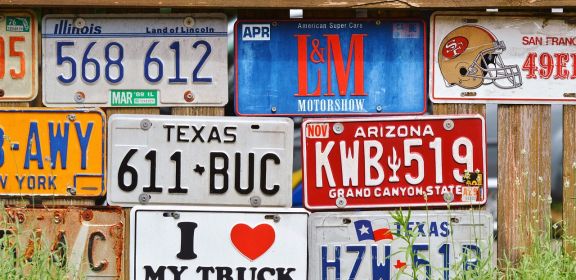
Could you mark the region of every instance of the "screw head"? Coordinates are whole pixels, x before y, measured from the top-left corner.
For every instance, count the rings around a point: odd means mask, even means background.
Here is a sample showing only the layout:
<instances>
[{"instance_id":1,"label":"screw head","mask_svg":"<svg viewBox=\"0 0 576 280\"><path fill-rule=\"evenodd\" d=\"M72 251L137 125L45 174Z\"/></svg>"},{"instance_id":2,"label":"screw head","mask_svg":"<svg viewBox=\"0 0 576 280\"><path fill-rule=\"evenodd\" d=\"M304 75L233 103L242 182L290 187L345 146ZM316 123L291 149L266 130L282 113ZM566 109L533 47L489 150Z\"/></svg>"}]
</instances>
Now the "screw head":
<instances>
[{"instance_id":1,"label":"screw head","mask_svg":"<svg viewBox=\"0 0 576 280\"><path fill-rule=\"evenodd\" d=\"M453 121L451 120L445 120L443 124L444 129L449 131L453 129L454 127L455 126Z\"/></svg>"},{"instance_id":2,"label":"screw head","mask_svg":"<svg viewBox=\"0 0 576 280\"><path fill-rule=\"evenodd\" d=\"M261 198L258 196L253 196L251 197L250 198L250 202L251 206L256 207L257 207L261 206L261 202L262 202Z\"/></svg>"},{"instance_id":3,"label":"screw head","mask_svg":"<svg viewBox=\"0 0 576 280\"><path fill-rule=\"evenodd\" d=\"M174 219L179 219L180 218L180 214L175 212L172 212L171 215Z\"/></svg>"},{"instance_id":4,"label":"screw head","mask_svg":"<svg viewBox=\"0 0 576 280\"><path fill-rule=\"evenodd\" d=\"M62 222L63 218L61 213L60 212L56 212L54 213L54 217L53 219L54 223L58 224Z\"/></svg>"},{"instance_id":5,"label":"screw head","mask_svg":"<svg viewBox=\"0 0 576 280\"><path fill-rule=\"evenodd\" d=\"M187 90L184 94L184 100L187 102L192 102L196 99L195 98L194 96L190 90Z\"/></svg>"},{"instance_id":6,"label":"screw head","mask_svg":"<svg viewBox=\"0 0 576 280\"><path fill-rule=\"evenodd\" d=\"M453 201L454 199L454 195L450 192L446 192L444 193L443 194L443 198L445 202L449 203Z\"/></svg>"},{"instance_id":7,"label":"screw head","mask_svg":"<svg viewBox=\"0 0 576 280\"><path fill-rule=\"evenodd\" d=\"M381 105L377 105L376 107L376 111L379 112L383 111L382 110L382 106Z\"/></svg>"},{"instance_id":8,"label":"screw head","mask_svg":"<svg viewBox=\"0 0 576 280\"><path fill-rule=\"evenodd\" d=\"M272 26L274 27L278 26L278 22L274 22L276 21L272 22Z\"/></svg>"},{"instance_id":9,"label":"screw head","mask_svg":"<svg viewBox=\"0 0 576 280\"><path fill-rule=\"evenodd\" d=\"M73 122L74 121L76 120L76 115L74 114L68 114L67 117L68 120Z\"/></svg>"},{"instance_id":10,"label":"screw head","mask_svg":"<svg viewBox=\"0 0 576 280\"><path fill-rule=\"evenodd\" d=\"M76 92L74 96L74 101L77 103L83 103L85 100L85 95L84 93L79 91L80 92Z\"/></svg>"},{"instance_id":11,"label":"screw head","mask_svg":"<svg viewBox=\"0 0 576 280\"><path fill-rule=\"evenodd\" d=\"M152 123L151 121L147 119L143 119L142 121L141 119L140 126L142 130L147 130L151 128L152 127Z\"/></svg>"},{"instance_id":12,"label":"screw head","mask_svg":"<svg viewBox=\"0 0 576 280\"><path fill-rule=\"evenodd\" d=\"M76 188L71 186L68 186L67 189L66 189L69 194L74 196L75 194L76 196Z\"/></svg>"},{"instance_id":13,"label":"screw head","mask_svg":"<svg viewBox=\"0 0 576 280\"><path fill-rule=\"evenodd\" d=\"M275 216L274 214L273 220L276 224L277 223L281 220L281 217L280 216L276 214Z\"/></svg>"},{"instance_id":14,"label":"screw head","mask_svg":"<svg viewBox=\"0 0 576 280\"><path fill-rule=\"evenodd\" d=\"M147 204L150 200L151 196L149 194L143 193L139 195L139 202L142 204Z\"/></svg>"},{"instance_id":15,"label":"screw head","mask_svg":"<svg viewBox=\"0 0 576 280\"><path fill-rule=\"evenodd\" d=\"M195 22L194 18L192 17L186 17L184 20L184 26L189 27L190 27L194 26Z\"/></svg>"},{"instance_id":16,"label":"screw head","mask_svg":"<svg viewBox=\"0 0 576 280\"><path fill-rule=\"evenodd\" d=\"M20 212L18 212L14 215L16 216L16 220L17 220L19 224L24 223L25 219L25 217L24 213Z\"/></svg>"},{"instance_id":17,"label":"screw head","mask_svg":"<svg viewBox=\"0 0 576 280\"><path fill-rule=\"evenodd\" d=\"M347 203L346 198L342 197L338 197L336 200L336 205L338 208L342 208L346 207Z\"/></svg>"},{"instance_id":18,"label":"screw head","mask_svg":"<svg viewBox=\"0 0 576 280\"><path fill-rule=\"evenodd\" d=\"M271 112L274 113L276 113L277 109L275 106L272 106L271 108Z\"/></svg>"},{"instance_id":19,"label":"screw head","mask_svg":"<svg viewBox=\"0 0 576 280\"><path fill-rule=\"evenodd\" d=\"M381 25L381 20L376 20L375 24L376 22L376 25Z\"/></svg>"},{"instance_id":20,"label":"screw head","mask_svg":"<svg viewBox=\"0 0 576 280\"><path fill-rule=\"evenodd\" d=\"M82 216L83 220L87 221L91 221L93 218L93 212L89 209L86 210L82 212Z\"/></svg>"},{"instance_id":21,"label":"screw head","mask_svg":"<svg viewBox=\"0 0 576 280\"><path fill-rule=\"evenodd\" d=\"M339 134L340 134L344 131L344 127L342 123L336 123L333 125L333 129L334 133Z\"/></svg>"},{"instance_id":22,"label":"screw head","mask_svg":"<svg viewBox=\"0 0 576 280\"><path fill-rule=\"evenodd\" d=\"M74 19L74 26L78 28L81 28L85 26L86 24L85 20L83 18L77 17L79 18Z\"/></svg>"}]
</instances>

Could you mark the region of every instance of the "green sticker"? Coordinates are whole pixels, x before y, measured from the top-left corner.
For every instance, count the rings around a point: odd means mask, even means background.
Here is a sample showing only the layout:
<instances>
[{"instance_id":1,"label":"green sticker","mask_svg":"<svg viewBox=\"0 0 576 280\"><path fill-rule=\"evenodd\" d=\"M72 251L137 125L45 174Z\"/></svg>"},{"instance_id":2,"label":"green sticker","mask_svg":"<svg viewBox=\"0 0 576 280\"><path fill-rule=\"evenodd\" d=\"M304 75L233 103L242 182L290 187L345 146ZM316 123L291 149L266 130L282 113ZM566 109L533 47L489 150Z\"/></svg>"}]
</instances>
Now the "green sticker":
<instances>
[{"instance_id":1,"label":"green sticker","mask_svg":"<svg viewBox=\"0 0 576 280\"><path fill-rule=\"evenodd\" d=\"M29 32L30 30L30 17L7 16L6 19L6 31L15 32Z\"/></svg>"},{"instance_id":2,"label":"green sticker","mask_svg":"<svg viewBox=\"0 0 576 280\"><path fill-rule=\"evenodd\" d=\"M158 102L158 90L111 90L111 106L131 106L138 107L157 106Z\"/></svg>"}]
</instances>

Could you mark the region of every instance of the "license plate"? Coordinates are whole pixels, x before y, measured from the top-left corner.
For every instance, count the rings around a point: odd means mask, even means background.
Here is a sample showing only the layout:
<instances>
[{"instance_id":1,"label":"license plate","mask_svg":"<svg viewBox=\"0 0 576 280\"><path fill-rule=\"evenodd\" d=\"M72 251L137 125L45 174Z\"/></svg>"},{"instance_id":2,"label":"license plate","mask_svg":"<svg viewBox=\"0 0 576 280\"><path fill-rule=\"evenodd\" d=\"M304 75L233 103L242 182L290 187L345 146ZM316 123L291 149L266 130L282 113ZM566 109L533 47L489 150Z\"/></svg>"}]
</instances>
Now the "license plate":
<instances>
[{"instance_id":1,"label":"license plate","mask_svg":"<svg viewBox=\"0 0 576 280\"><path fill-rule=\"evenodd\" d=\"M0 110L0 195L29 195L95 197L104 195L106 191L104 183L105 139L105 117L103 112L97 109L73 110L25 109L11 109L5 108Z\"/></svg>"},{"instance_id":2,"label":"license plate","mask_svg":"<svg viewBox=\"0 0 576 280\"><path fill-rule=\"evenodd\" d=\"M131 206L142 203L163 204L260 206L291 206L293 145L293 121L287 118L198 117L139 115L112 115L110 119L109 132L108 182L110 187L107 199L110 204L124 206Z\"/></svg>"},{"instance_id":3,"label":"license plate","mask_svg":"<svg viewBox=\"0 0 576 280\"><path fill-rule=\"evenodd\" d=\"M492 244L492 217L487 211L447 211L436 210L428 212L420 211L412 211L409 221L404 228L389 213L370 211L359 213L343 212L311 213L309 220L309 280L323 279L327 280L342 279L382 280L399 279L462 279L462 273L466 270L474 269L480 262L487 262L492 266L491 256ZM404 212L404 218L409 214Z\"/></svg>"},{"instance_id":4,"label":"license plate","mask_svg":"<svg viewBox=\"0 0 576 280\"><path fill-rule=\"evenodd\" d=\"M479 115L466 116L437 116L349 119L313 119L305 121L302 125L303 143L303 182L305 206L309 209L363 208L418 206L477 205L486 203L486 161L485 126L484 119Z\"/></svg>"},{"instance_id":5,"label":"license plate","mask_svg":"<svg viewBox=\"0 0 576 280\"><path fill-rule=\"evenodd\" d=\"M236 23L235 29L236 113L244 115L362 115L385 114L420 114L426 111L426 55L425 51L426 29L423 20L397 19L392 20L374 19L347 19L343 20L241 20Z\"/></svg>"},{"instance_id":6,"label":"license plate","mask_svg":"<svg viewBox=\"0 0 576 280\"><path fill-rule=\"evenodd\" d=\"M228 100L227 48L227 22L224 13L205 14L87 15L49 15L44 17L42 28L43 54L43 101L46 106L104 106L108 107L189 106L224 106Z\"/></svg>"},{"instance_id":7,"label":"license plate","mask_svg":"<svg viewBox=\"0 0 576 280\"><path fill-rule=\"evenodd\" d=\"M132 279L270 279L299 280L306 279L307 271L307 225L308 215L304 210L276 208L259 209L243 208L222 208L206 207L202 208L182 207L163 207L133 207L131 214L130 270Z\"/></svg>"},{"instance_id":8,"label":"license plate","mask_svg":"<svg viewBox=\"0 0 576 280\"><path fill-rule=\"evenodd\" d=\"M37 60L38 54L38 26L36 17L33 11L0 10L0 101L30 101L36 97L38 89L38 64Z\"/></svg>"},{"instance_id":9,"label":"license plate","mask_svg":"<svg viewBox=\"0 0 576 280\"><path fill-rule=\"evenodd\" d=\"M4 220L0 229L0 238L7 238L10 243L18 242L21 248L15 252L16 256L29 258L33 256L36 242L41 242L42 248L49 248L57 256L67 264L73 274L85 276L89 279L121 279L123 272L124 227L125 223L124 213L121 208L110 207L104 208L70 207L66 208L6 208L6 215L1 216Z\"/></svg>"},{"instance_id":10,"label":"license plate","mask_svg":"<svg viewBox=\"0 0 576 280\"><path fill-rule=\"evenodd\" d=\"M574 89L574 81L576 77L576 53L573 48L576 44L576 31L570 21L572 17L563 17L559 15L542 16L515 14L456 13L441 12L433 15L431 21L432 36L430 41L431 57L431 100L437 103L507 103L511 104L524 103L531 104L576 103L576 93Z\"/></svg>"}]
</instances>

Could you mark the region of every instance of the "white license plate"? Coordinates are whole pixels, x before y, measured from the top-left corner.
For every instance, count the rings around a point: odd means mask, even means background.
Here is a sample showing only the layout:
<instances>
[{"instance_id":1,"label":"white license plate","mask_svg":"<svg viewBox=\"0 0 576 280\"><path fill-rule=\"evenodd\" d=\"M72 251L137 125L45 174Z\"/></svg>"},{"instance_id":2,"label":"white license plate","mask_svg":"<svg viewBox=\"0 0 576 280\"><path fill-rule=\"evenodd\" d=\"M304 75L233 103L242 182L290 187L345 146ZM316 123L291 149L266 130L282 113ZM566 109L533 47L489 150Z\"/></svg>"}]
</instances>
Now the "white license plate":
<instances>
[{"instance_id":1,"label":"white license plate","mask_svg":"<svg viewBox=\"0 0 576 280\"><path fill-rule=\"evenodd\" d=\"M38 88L38 39L39 41L37 19L33 11L0 10L0 101L28 101L34 99L37 94Z\"/></svg>"},{"instance_id":2,"label":"white license plate","mask_svg":"<svg viewBox=\"0 0 576 280\"><path fill-rule=\"evenodd\" d=\"M305 280L307 273L307 237L306 232L308 214L302 210L275 208L261 209L239 208L190 207L134 207L131 212L130 227L130 265L131 279L246 279L262 279Z\"/></svg>"},{"instance_id":3,"label":"white license plate","mask_svg":"<svg viewBox=\"0 0 576 280\"><path fill-rule=\"evenodd\" d=\"M492 242L492 217L487 211L453 211L434 210L430 211L413 211L405 229L388 213L371 211L355 213L347 212L313 213L309 219L309 253L310 259L308 280L350 280L354 279L371 280L410 279L451 279L461 277L464 270L472 269L481 262L492 264L490 253ZM413 245L409 247L408 239ZM405 216L409 213L404 211Z\"/></svg>"},{"instance_id":4,"label":"white license plate","mask_svg":"<svg viewBox=\"0 0 576 280\"><path fill-rule=\"evenodd\" d=\"M42 35L43 102L48 107L69 106L79 107L84 106L135 107L160 106L224 106L228 100L227 47L227 23L225 14L206 14L88 15L48 15L43 18Z\"/></svg>"},{"instance_id":5,"label":"white license plate","mask_svg":"<svg viewBox=\"0 0 576 280\"><path fill-rule=\"evenodd\" d=\"M112 115L109 121L108 164L108 202L114 205L129 206L141 203L162 204L260 206L291 207L293 144L293 121L287 118L197 117L149 115Z\"/></svg>"}]
</instances>

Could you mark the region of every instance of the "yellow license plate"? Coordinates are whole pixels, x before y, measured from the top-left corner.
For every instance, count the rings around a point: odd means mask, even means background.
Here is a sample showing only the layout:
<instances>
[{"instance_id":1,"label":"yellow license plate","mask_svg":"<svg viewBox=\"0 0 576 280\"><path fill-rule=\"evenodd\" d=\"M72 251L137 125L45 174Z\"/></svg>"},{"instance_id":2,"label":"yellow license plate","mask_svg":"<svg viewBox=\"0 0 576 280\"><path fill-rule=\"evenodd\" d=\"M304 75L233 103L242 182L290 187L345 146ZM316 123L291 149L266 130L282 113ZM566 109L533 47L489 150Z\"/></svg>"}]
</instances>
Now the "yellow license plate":
<instances>
[{"instance_id":1,"label":"yellow license plate","mask_svg":"<svg viewBox=\"0 0 576 280\"><path fill-rule=\"evenodd\" d=\"M34 99L37 93L38 75L38 66L37 62L38 50L38 29L36 15L31 11L20 11L0 10L0 101L28 101Z\"/></svg>"},{"instance_id":2,"label":"yellow license plate","mask_svg":"<svg viewBox=\"0 0 576 280\"><path fill-rule=\"evenodd\" d=\"M103 196L105 192L105 115L101 110L95 109L68 110L32 109L0 109L0 195L23 195L32 196L36 195L75 196L88 197Z\"/></svg>"}]
</instances>

